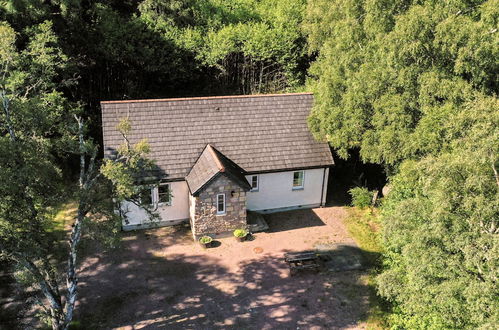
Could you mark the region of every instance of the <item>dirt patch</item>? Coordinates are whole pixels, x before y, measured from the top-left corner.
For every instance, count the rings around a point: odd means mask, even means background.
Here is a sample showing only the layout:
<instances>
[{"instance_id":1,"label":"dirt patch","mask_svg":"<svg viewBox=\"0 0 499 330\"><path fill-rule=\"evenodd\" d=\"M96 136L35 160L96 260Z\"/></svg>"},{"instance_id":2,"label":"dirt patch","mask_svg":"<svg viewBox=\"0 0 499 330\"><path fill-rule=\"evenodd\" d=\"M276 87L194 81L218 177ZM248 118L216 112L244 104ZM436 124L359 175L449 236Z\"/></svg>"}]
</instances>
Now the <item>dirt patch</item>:
<instances>
[{"instance_id":1,"label":"dirt patch","mask_svg":"<svg viewBox=\"0 0 499 330\"><path fill-rule=\"evenodd\" d=\"M371 221L371 222L368 223L368 225L372 232L379 232L380 228L380 225L377 223Z\"/></svg>"},{"instance_id":2,"label":"dirt patch","mask_svg":"<svg viewBox=\"0 0 499 330\"><path fill-rule=\"evenodd\" d=\"M255 254L259 254L263 252L263 248L259 247L255 247L253 250Z\"/></svg>"},{"instance_id":3,"label":"dirt patch","mask_svg":"<svg viewBox=\"0 0 499 330\"><path fill-rule=\"evenodd\" d=\"M239 243L232 237L219 239L220 245L215 248L203 249L193 241L188 228L180 227L161 228L124 234L123 245L118 251L104 253L97 250L82 262L80 277L80 299L77 309L76 317L83 326L100 329L119 328L125 329L154 328L184 329L189 328L217 329L230 327L248 329L298 328L307 329L364 329L368 303L368 294L365 281L360 271L315 274L305 273L290 277L288 268L283 259L284 252L310 250L317 244L352 243L342 222L347 213L340 207L326 208L285 212L265 216L270 228L268 232L254 234L254 240Z\"/></svg>"}]
</instances>

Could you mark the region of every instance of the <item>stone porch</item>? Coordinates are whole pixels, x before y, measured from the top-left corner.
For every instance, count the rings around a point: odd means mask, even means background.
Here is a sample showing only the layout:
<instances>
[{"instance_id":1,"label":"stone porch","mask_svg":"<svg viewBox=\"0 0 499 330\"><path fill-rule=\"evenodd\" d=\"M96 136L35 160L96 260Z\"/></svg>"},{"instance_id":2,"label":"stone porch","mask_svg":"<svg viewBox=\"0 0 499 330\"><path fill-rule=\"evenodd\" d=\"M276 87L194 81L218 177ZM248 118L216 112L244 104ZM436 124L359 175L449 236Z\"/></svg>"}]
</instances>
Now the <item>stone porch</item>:
<instances>
[{"instance_id":1,"label":"stone porch","mask_svg":"<svg viewBox=\"0 0 499 330\"><path fill-rule=\"evenodd\" d=\"M234 229L247 228L246 193L246 189L223 174L216 177L196 196L190 195L190 223L194 239L196 240L200 237L206 235L214 237L221 237L231 235ZM217 194L225 194L225 214L217 214Z\"/></svg>"}]
</instances>

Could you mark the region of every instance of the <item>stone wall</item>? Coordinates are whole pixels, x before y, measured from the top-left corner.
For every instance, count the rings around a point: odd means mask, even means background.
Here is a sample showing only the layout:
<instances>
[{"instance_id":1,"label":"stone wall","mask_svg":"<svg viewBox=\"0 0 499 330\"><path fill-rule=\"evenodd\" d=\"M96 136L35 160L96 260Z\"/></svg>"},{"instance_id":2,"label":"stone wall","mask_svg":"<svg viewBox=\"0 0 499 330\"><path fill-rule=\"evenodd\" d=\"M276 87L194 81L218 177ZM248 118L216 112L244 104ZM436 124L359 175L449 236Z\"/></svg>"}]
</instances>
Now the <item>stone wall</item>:
<instances>
[{"instance_id":1,"label":"stone wall","mask_svg":"<svg viewBox=\"0 0 499 330\"><path fill-rule=\"evenodd\" d=\"M246 228L247 223L246 218L246 191L226 176L223 173L207 185L196 197L192 197L190 200L193 205L194 214L191 218L191 227L195 240L204 235L209 235L214 236L229 233L238 228ZM226 213L218 216L216 210L217 194L224 193L226 197Z\"/></svg>"}]
</instances>

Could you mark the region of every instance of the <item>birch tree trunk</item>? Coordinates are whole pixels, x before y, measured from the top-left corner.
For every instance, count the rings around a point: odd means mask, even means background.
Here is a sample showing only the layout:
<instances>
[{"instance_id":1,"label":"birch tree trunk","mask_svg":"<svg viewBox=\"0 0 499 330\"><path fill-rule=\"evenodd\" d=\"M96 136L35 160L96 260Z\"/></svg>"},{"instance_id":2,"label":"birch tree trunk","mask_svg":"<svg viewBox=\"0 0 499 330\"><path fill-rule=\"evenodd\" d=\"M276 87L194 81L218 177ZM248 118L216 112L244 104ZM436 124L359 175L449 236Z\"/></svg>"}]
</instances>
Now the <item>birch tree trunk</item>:
<instances>
[{"instance_id":1,"label":"birch tree trunk","mask_svg":"<svg viewBox=\"0 0 499 330\"><path fill-rule=\"evenodd\" d=\"M36 284L41 289L36 301L45 314L49 317L52 329L57 330L66 330L72 322L77 299L78 283L78 272L77 265L79 244L82 238L85 219L94 215L89 213L98 205L99 199L95 195L95 187L105 175L101 172L102 168L96 167L97 147L85 140L83 119L75 116L78 127L78 152L80 159L79 185L77 194L78 198L78 208L68 241L69 249L65 268L66 288L64 292L60 290L61 284L58 278L57 269L50 258L51 240L44 236L45 228L42 224L45 220L37 207L36 201L28 188L17 192L19 199L24 201L24 207L29 211L21 220L29 219L28 230L31 245L23 249L6 241L0 240L0 251L27 272L33 280L32 284ZM22 170L28 165L20 152L24 147L24 141L22 135L16 134L15 121L11 120L12 111L9 100L4 92L0 91L0 107L2 107L5 120L1 124L5 126L13 152L15 167ZM125 143L126 152L115 159L111 162L130 164L133 157L142 157L138 154L149 148L143 145L139 151L132 150L124 129L122 133ZM29 187L29 176L19 179L17 185L21 187ZM21 240L25 238L21 234L13 237ZM30 253L34 251L39 253Z\"/></svg>"},{"instance_id":2,"label":"birch tree trunk","mask_svg":"<svg viewBox=\"0 0 499 330\"><path fill-rule=\"evenodd\" d=\"M62 329L64 326L64 307L58 285L55 275L51 269L51 266L48 260L43 260L39 261L40 267L35 261L30 260L29 256L19 252L13 252L9 255L13 260L26 269L35 279L43 295L48 300L48 308L39 303L39 304L50 317L53 329ZM9 137L12 144L17 143L16 132L11 120L11 112L9 99L4 91L0 91L1 102L5 115L7 128L9 133ZM33 219L39 215L34 202L30 195L24 192L22 197L28 201L28 205ZM34 222L35 227L38 223ZM36 229L43 230L41 227ZM29 184L25 183L26 187ZM17 159L15 161L21 161ZM38 241L37 243L42 243Z\"/></svg>"},{"instance_id":3,"label":"birch tree trunk","mask_svg":"<svg viewBox=\"0 0 499 330\"><path fill-rule=\"evenodd\" d=\"M78 282L77 271L77 251L78 245L81 239L83 222L89 211L88 194L99 175L94 173L96 154L96 150L94 147L87 169L86 164L86 157L87 153L85 145L83 120L75 115L78 126L79 149L80 157L80 172L79 183L80 195L78 209L76 218L72 228L69 243L69 248L68 265L66 282L67 292L64 323L63 329L67 329L72 320L76 303Z\"/></svg>"}]
</instances>

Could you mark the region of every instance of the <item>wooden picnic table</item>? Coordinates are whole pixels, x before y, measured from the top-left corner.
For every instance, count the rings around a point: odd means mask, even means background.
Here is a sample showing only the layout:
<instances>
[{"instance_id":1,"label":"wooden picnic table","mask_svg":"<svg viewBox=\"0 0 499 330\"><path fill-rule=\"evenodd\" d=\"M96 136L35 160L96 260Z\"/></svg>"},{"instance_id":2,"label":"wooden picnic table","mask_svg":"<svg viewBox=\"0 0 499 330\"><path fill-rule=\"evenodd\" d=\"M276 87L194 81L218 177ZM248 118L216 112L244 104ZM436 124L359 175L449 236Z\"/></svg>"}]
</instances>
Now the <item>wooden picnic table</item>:
<instances>
[{"instance_id":1,"label":"wooden picnic table","mask_svg":"<svg viewBox=\"0 0 499 330\"><path fill-rule=\"evenodd\" d=\"M312 269L313 270L318 271L320 267L319 260L318 256L315 251L305 251L303 252L291 252L285 254L285 260L288 264L290 268L290 274L293 275L297 273L300 270Z\"/></svg>"}]
</instances>

